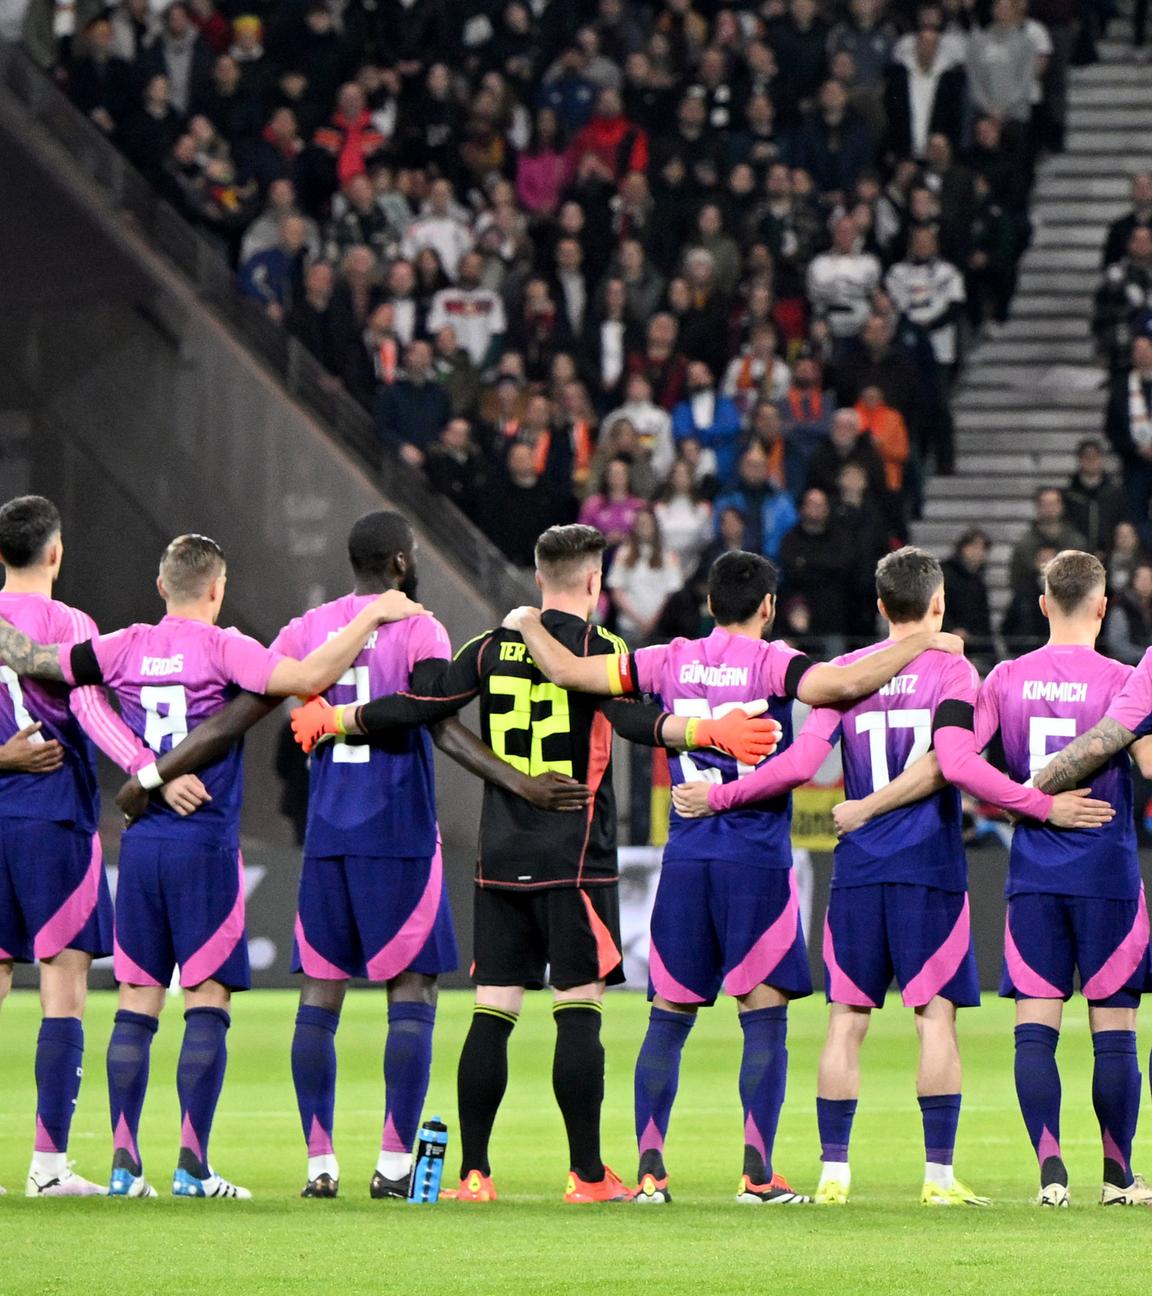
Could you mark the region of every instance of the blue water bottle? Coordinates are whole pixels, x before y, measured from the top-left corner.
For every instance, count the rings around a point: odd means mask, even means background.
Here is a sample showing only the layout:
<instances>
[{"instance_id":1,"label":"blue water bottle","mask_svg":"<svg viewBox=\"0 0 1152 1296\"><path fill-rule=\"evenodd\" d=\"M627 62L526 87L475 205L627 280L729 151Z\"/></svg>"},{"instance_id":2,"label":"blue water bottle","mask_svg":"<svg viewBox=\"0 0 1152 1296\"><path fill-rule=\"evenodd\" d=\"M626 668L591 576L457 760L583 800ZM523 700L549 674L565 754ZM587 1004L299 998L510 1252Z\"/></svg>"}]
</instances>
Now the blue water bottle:
<instances>
[{"instance_id":1,"label":"blue water bottle","mask_svg":"<svg viewBox=\"0 0 1152 1296\"><path fill-rule=\"evenodd\" d=\"M422 1125L417 1136L415 1161L409 1184L408 1201L412 1203L435 1203L439 1198L448 1138L447 1127L437 1115Z\"/></svg>"}]
</instances>

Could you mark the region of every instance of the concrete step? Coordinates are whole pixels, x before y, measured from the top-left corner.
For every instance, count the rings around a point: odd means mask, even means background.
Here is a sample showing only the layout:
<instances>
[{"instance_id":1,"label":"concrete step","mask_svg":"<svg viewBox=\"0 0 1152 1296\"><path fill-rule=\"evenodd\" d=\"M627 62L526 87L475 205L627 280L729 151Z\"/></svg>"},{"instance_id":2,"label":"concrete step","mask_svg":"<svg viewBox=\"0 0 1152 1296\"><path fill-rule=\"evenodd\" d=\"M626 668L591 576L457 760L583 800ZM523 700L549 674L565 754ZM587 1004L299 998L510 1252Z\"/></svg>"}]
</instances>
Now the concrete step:
<instances>
[{"instance_id":1,"label":"concrete step","mask_svg":"<svg viewBox=\"0 0 1152 1296\"><path fill-rule=\"evenodd\" d=\"M1061 174L1053 171L1051 162L1044 165L1037 180L1034 197L1039 205L1054 199L1069 201L1102 201L1122 203L1126 206L1129 195L1129 181L1126 175L1112 173L1100 176L1083 176L1076 178L1067 173Z\"/></svg>"},{"instance_id":2,"label":"concrete step","mask_svg":"<svg viewBox=\"0 0 1152 1296\"><path fill-rule=\"evenodd\" d=\"M1147 64L1142 66L1132 61L1132 51L1128 46L1124 57L1113 62L1111 58L1087 68L1077 70L1076 76L1080 84L1092 86L1108 85L1106 86L1146 87L1149 72ZM1118 45L1110 48L1117 56L1125 47Z\"/></svg>"},{"instance_id":3,"label":"concrete step","mask_svg":"<svg viewBox=\"0 0 1152 1296\"><path fill-rule=\"evenodd\" d=\"M1152 104L1145 99L1124 103L1122 96L1116 95L1110 103L1093 104L1075 103L1070 110L1070 122L1074 130L1086 129L1094 131L1103 130L1119 130L1128 131L1147 130L1152 123Z\"/></svg>"},{"instance_id":4,"label":"concrete step","mask_svg":"<svg viewBox=\"0 0 1152 1296\"><path fill-rule=\"evenodd\" d=\"M1094 149L1079 138L1074 148L1069 136L1069 151L1049 158L1044 167L1045 177L1066 177L1070 176L1093 177L1100 179L1126 178L1130 170L1141 163L1149 153L1149 141L1145 135L1140 143L1124 145L1116 148Z\"/></svg>"},{"instance_id":5,"label":"concrete step","mask_svg":"<svg viewBox=\"0 0 1152 1296\"><path fill-rule=\"evenodd\" d=\"M1078 434L1092 410L1040 407L1027 409L958 409L954 415L957 428L962 431L993 432L1016 436L1026 441L1031 449L1031 437L1037 433L1061 434L1071 437ZM1091 408L1103 419L1103 400Z\"/></svg>"},{"instance_id":6,"label":"concrete step","mask_svg":"<svg viewBox=\"0 0 1152 1296\"><path fill-rule=\"evenodd\" d=\"M1046 270L1057 272L1078 271L1089 272L1093 280L1098 275L1103 237L1092 247L1055 248L1042 246L1035 246L1026 253L1023 264L1025 271Z\"/></svg>"},{"instance_id":7,"label":"concrete step","mask_svg":"<svg viewBox=\"0 0 1152 1296\"><path fill-rule=\"evenodd\" d=\"M964 473L963 454L958 460L958 471L955 476L933 479L931 486L932 501L969 501L975 504L991 501L1011 500L1020 511L1040 487L1051 485L1057 480L1057 475L1043 472L993 473L986 471L992 464L982 463L983 472Z\"/></svg>"},{"instance_id":8,"label":"concrete step","mask_svg":"<svg viewBox=\"0 0 1152 1296\"><path fill-rule=\"evenodd\" d=\"M1018 321L1028 321L1030 325L1039 328L1050 322L1065 323L1072 312L1079 314L1084 310L1084 295L1079 293L1071 293L1063 295L1045 293L1041 291L1018 292L1013 301L1009 326L1014 325ZM1082 323L1084 330L1089 330L1088 318L1085 314Z\"/></svg>"},{"instance_id":9,"label":"concrete step","mask_svg":"<svg viewBox=\"0 0 1152 1296\"><path fill-rule=\"evenodd\" d=\"M1099 265L1099 252L1093 265L1086 264L1078 268L1060 268L1044 267L1034 264L1031 253L1027 255L1022 265L1018 286L1020 292L1026 294L1034 292L1049 295L1061 295L1089 301L1096 288L1102 272Z\"/></svg>"},{"instance_id":10,"label":"concrete step","mask_svg":"<svg viewBox=\"0 0 1152 1296\"><path fill-rule=\"evenodd\" d=\"M958 526L969 525L981 525L992 522L1018 523L1026 513L1026 504L1020 496L1012 498L984 499L967 497L963 498L930 498L925 503L923 520L939 522L951 521Z\"/></svg>"},{"instance_id":11,"label":"concrete step","mask_svg":"<svg viewBox=\"0 0 1152 1296\"><path fill-rule=\"evenodd\" d=\"M1047 219L1047 213L1042 210L1044 221L1036 227L1032 247L1072 249L1091 248L1098 264L1102 252L1104 237L1109 220L1086 217L1074 217L1070 220Z\"/></svg>"},{"instance_id":12,"label":"concrete step","mask_svg":"<svg viewBox=\"0 0 1152 1296\"><path fill-rule=\"evenodd\" d=\"M958 452L963 455L982 456L986 454L1008 453L1014 457L1025 454L1045 457L1042 462L1048 462L1047 456L1068 456L1068 464L1075 446L1083 437L1099 435L1098 426L1088 425L1078 433L1031 431L1019 433L996 429L985 431L965 430L957 441Z\"/></svg>"},{"instance_id":13,"label":"concrete step","mask_svg":"<svg viewBox=\"0 0 1152 1296\"><path fill-rule=\"evenodd\" d=\"M1123 197L1102 199L1071 194L1048 199L1038 199L1034 207L1033 217L1038 229L1069 224L1087 223L1093 226L1105 226L1124 214L1128 207L1126 192Z\"/></svg>"},{"instance_id":14,"label":"concrete step","mask_svg":"<svg viewBox=\"0 0 1152 1296\"><path fill-rule=\"evenodd\" d=\"M953 412L958 415L965 411L996 411L1035 410L1040 403L1036 387L1015 387L1003 388L970 386L970 376L953 403ZM1059 404L1061 408L1094 411L1097 419L1101 419L1105 400L1104 394L1098 391L1070 392L1060 394Z\"/></svg>"},{"instance_id":15,"label":"concrete step","mask_svg":"<svg viewBox=\"0 0 1152 1296\"><path fill-rule=\"evenodd\" d=\"M1052 339L1041 337L1030 340L1002 337L984 347L975 363L979 368L1014 366L1022 362L1089 364L1094 354L1088 337L1077 339Z\"/></svg>"},{"instance_id":16,"label":"concrete step","mask_svg":"<svg viewBox=\"0 0 1152 1296\"><path fill-rule=\"evenodd\" d=\"M1148 133L1144 129L1120 130L1071 129L1067 136L1068 155L1094 155L1098 157L1116 155L1122 158L1142 155L1149 149ZM1116 165L1127 165L1121 161Z\"/></svg>"},{"instance_id":17,"label":"concrete step","mask_svg":"<svg viewBox=\"0 0 1152 1296\"><path fill-rule=\"evenodd\" d=\"M1047 453L1033 452L1017 448L1003 449L996 445L983 449L971 442L980 434L970 433L957 437L957 480L971 482L973 478L993 472L1022 480L1033 477L1062 481L1072 474L1076 458L1071 448L1065 453ZM933 494L952 479L933 477L930 489Z\"/></svg>"},{"instance_id":18,"label":"concrete step","mask_svg":"<svg viewBox=\"0 0 1152 1296\"><path fill-rule=\"evenodd\" d=\"M1091 335L1089 320L1084 316L1069 315L1067 305L1063 310L1049 314L1036 313L1038 317L1030 317L1028 313L1020 314L1014 302L1012 314L999 337L992 339L986 344L988 349L1000 347L1003 343L1029 339L1051 341L1075 339L1088 339Z\"/></svg>"},{"instance_id":19,"label":"concrete step","mask_svg":"<svg viewBox=\"0 0 1152 1296\"><path fill-rule=\"evenodd\" d=\"M1094 109L1098 107L1116 108L1119 104L1115 84L1101 84L1083 77L1079 70L1069 92L1069 101L1070 111L1074 114L1083 109Z\"/></svg>"},{"instance_id":20,"label":"concrete step","mask_svg":"<svg viewBox=\"0 0 1152 1296\"><path fill-rule=\"evenodd\" d=\"M951 552L960 533L968 526L978 526L987 533L994 542L1013 545L1028 526L1025 521L1008 521L996 518L939 519L926 517L917 522L912 529L914 543L940 546Z\"/></svg>"}]
</instances>

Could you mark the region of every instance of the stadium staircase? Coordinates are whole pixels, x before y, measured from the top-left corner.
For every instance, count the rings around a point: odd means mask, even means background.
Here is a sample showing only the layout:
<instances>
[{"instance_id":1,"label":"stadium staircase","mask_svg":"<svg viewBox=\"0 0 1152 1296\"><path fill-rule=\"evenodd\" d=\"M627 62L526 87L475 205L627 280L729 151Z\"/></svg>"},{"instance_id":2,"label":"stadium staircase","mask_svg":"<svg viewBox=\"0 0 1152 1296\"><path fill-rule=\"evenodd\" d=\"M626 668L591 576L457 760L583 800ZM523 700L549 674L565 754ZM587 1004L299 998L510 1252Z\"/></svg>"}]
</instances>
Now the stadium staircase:
<instances>
[{"instance_id":1,"label":"stadium staircase","mask_svg":"<svg viewBox=\"0 0 1152 1296\"><path fill-rule=\"evenodd\" d=\"M958 533L972 524L984 527L994 541L987 574L996 625L1009 597L1007 569L1012 545L1029 524L1032 494L1040 485L1063 485L1073 469L1075 444L1084 436L1101 433L1105 398L1103 373L1094 364L1089 324L1107 224L1127 210L1129 174L1152 163L1152 68L1134 61L1127 21L1116 20L1099 48L1100 62L1071 72L1067 151L1040 164L1033 202L1034 239L1022 262L1019 286L1007 325L972 349L954 400L957 442L956 475L929 480L922 520L914 527L914 539L943 557L952 551Z\"/></svg>"}]
</instances>

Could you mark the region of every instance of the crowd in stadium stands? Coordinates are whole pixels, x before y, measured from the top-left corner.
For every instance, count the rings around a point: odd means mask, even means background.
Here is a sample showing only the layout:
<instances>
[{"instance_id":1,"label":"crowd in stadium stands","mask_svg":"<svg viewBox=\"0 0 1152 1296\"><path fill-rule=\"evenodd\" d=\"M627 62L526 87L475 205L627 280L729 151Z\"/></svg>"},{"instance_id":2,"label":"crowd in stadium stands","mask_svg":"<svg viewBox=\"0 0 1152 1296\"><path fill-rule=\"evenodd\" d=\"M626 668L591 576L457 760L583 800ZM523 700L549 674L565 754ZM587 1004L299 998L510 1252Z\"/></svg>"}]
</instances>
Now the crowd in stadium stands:
<instances>
[{"instance_id":1,"label":"crowd in stadium stands","mask_svg":"<svg viewBox=\"0 0 1152 1296\"><path fill-rule=\"evenodd\" d=\"M917 517L925 474L954 470L950 390L971 338L1005 320L1030 232L1029 199L1037 156L1063 148L1069 66L1094 58L1095 8L1072 0L731 0L202 0L69 5L73 25L45 22L43 0L30 0L24 36L78 105L235 264L239 289L315 354L330 378L372 411L382 445L427 475L520 567L546 524L581 518L611 538L608 614L632 643L699 629L704 565L727 548L754 548L781 565L780 627L815 652L872 635L871 570ZM1045 635L1036 606L1037 568L1059 546L1086 544L1108 558L1118 596L1107 642L1126 661L1139 653L1152 628L1152 525L1152 176L1133 180L1133 211L1110 230L1094 332L1113 377L1106 432L1125 469L1123 490L1104 472L1103 442L1085 441L1069 486L1038 493L1034 523L1011 556L1013 599L999 631L1019 647ZM947 565L950 623L991 656L995 640L984 577L989 539L976 529L961 536Z\"/></svg>"}]
</instances>

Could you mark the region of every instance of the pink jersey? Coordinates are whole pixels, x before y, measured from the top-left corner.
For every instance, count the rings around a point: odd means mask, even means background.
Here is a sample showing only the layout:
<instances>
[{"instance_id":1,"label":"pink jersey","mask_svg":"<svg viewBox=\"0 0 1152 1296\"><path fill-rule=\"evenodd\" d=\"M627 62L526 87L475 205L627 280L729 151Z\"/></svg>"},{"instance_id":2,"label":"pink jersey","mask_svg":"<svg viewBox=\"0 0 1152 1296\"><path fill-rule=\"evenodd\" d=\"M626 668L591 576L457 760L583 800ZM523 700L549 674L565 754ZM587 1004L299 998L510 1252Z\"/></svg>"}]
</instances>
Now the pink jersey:
<instances>
[{"instance_id":1,"label":"pink jersey","mask_svg":"<svg viewBox=\"0 0 1152 1296\"><path fill-rule=\"evenodd\" d=\"M58 740L64 749L64 763L58 770L46 774L0 773L0 817L32 818L71 823L86 831L95 831L99 818L99 794L93 742L127 772L143 766L149 760L143 747L108 703L103 691L95 687L71 688L66 684L18 677L8 666L0 666L0 742L5 742L22 729L39 720L44 728L31 741ZM50 597L31 593L20 594L0 591L0 615L39 643L70 645L99 633L90 616Z\"/></svg>"},{"instance_id":2,"label":"pink jersey","mask_svg":"<svg viewBox=\"0 0 1152 1296\"><path fill-rule=\"evenodd\" d=\"M241 689L264 694L273 670L283 655L234 630L227 630L204 622L168 615L156 624L138 624L76 645L61 664L76 684L105 683L116 692L126 723L157 756L181 742L193 726L219 711ZM243 777L241 744L237 744L222 758L197 772L213 798L193 815L182 819L157 798L131 831L150 836L192 836L230 848L237 846Z\"/></svg>"},{"instance_id":3,"label":"pink jersey","mask_svg":"<svg viewBox=\"0 0 1152 1296\"><path fill-rule=\"evenodd\" d=\"M433 757L428 730L422 727L399 729L377 740L355 739L320 746L310 763L310 794L305 853L320 856L352 855L403 858L432 857L437 843ZM449 660L452 650L444 627L432 617L422 616L380 626L371 636L353 665L324 695L331 704L363 703L407 689L415 663L430 659ZM302 658L338 633L377 596L350 594L312 610L288 624L272 646L290 657Z\"/></svg>"},{"instance_id":4,"label":"pink jersey","mask_svg":"<svg viewBox=\"0 0 1152 1296\"><path fill-rule=\"evenodd\" d=\"M1106 716L1140 737L1152 734L1152 648L1150 648L1130 675L1124 688L1108 707Z\"/></svg>"},{"instance_id":5,"label":"pink jersey","mask_svg":"<svg viewBox=\"0 0 1152 1296\"><path fill-rule=\"evenodd\" d=\"M767 714L781 723L783 734L778 750L783 751L791 740L791 703L811 660L781 642L752 639L718 628L703 640L677 639L666 645L640 649L631 655L636 688L658 696L666 709L677 715L704 718L719 715L748 701L768 700ZM790 833L791 799L786 794L744 810L717 817L685 820L672 811L665 858L753 861L766 866L791 867ZM673 785L688 781L728 783L748 775L755 766L740 766L728 755L708 750L686 753L669 761Z\"/></svg>"},{"instance_id":6,"label":"pink jersey","mask_svg":"<svg viewBox=\"0 0 1152 1296\"><path fill-rule=\"evenodd\" d=\"M1076 737L1092 728L1106 712L1112 715L1135 675L1132 667L1104 657L1088 646L1051 645L995 666L982 687L976 715L976 743L982 748L999 730L1009 775L1025 783ZM1055 829L1033 820L1021 822L1013 836L1007 893L1043 892L1128 900L1139 896L1140 876L1133 816L1128 754L1122 750L1091 776L1091 796L1110 802L1118 813L1105 827L1074 831Z\"/></svg>"}]
</instances>

